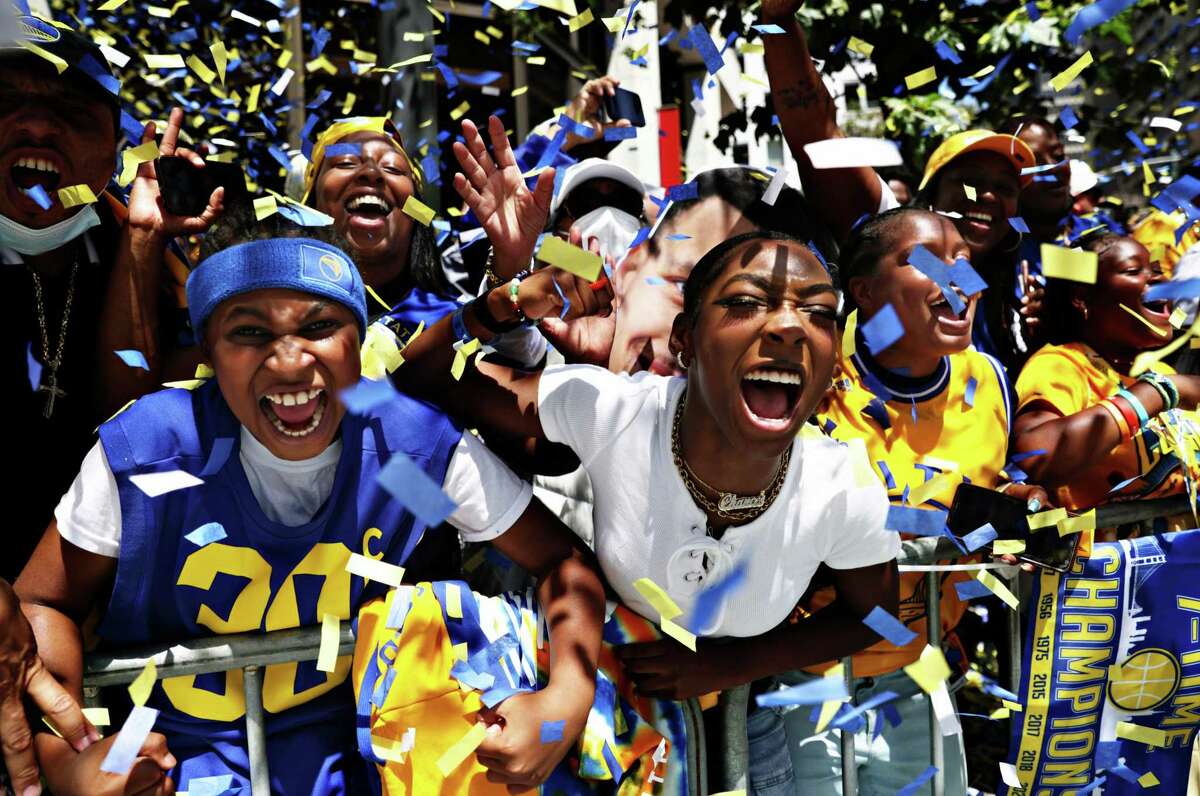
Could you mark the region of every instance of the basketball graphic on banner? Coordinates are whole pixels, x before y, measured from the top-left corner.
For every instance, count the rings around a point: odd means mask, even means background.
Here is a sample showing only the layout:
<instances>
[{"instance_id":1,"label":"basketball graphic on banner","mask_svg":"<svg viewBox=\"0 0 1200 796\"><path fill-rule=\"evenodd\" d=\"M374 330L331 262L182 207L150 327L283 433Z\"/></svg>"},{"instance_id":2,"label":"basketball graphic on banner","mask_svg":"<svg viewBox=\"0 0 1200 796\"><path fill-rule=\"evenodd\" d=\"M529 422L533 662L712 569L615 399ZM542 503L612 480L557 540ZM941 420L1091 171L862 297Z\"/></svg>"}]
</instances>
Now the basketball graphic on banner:
<instances>
[{"instance_id":1,"label":"basketball graphic on banner","mask_svg":"<svg viewBox=\"0 0 1200 796\"><path fill-rule=\"evenodd\" d=\"M1153 648L1139 651L1118 667L1121 679L1111 679L1109 685L1109 699L1119 708L1132 712L1154 709L1169 700L1179 685L1180 669L1173 655L1163 649Z\"/></svg>"}]
</instances>

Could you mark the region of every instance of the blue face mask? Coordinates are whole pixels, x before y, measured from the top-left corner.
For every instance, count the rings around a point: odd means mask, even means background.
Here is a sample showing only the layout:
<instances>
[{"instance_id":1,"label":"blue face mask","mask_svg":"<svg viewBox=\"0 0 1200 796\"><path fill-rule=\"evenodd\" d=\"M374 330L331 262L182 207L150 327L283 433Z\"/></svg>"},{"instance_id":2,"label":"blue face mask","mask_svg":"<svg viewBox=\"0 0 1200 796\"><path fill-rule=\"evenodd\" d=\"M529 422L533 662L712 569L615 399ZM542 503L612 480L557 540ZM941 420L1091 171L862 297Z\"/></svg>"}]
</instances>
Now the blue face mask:
<instances>
[{"instance_id":1,"label":"blue face mask","mask_svg":"<svg viewBox=\"0 0 1200 796\"><path fill-rule=\"evenodd\" d=\"M0 214L0 246L10 248L23 255L39 255L60 247L74 240L91 228L99 226L101 222L93 206L87 205L72 216L48 227L37 229L27 227Z\"/></svg>"}]
</instances>

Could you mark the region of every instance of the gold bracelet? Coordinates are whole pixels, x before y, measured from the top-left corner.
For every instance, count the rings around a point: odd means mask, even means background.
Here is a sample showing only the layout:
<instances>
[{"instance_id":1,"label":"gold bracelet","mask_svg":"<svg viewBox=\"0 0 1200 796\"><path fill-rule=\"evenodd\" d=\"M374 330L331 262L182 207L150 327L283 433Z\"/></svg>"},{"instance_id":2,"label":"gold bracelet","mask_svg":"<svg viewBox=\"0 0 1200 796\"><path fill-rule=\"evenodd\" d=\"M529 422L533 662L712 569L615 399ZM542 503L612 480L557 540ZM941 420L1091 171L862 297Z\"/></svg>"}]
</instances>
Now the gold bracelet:
<instances>
[{"instance_id":1,"label":"gold bracelet","mask_svg":"<svg viewBox=\"0 0 1200 796\"><path fill-rule=\"evenodd\" d=\"M1120 411L1108 398L1099 403L1109 414L1117 425L1123 439L1132 439L1132 434L1128 424Z\"/></svg>"},{"instance_id":2,"label":"gold bracelet","mask_svg":"<svg viewBox=\"0 0 1200 796\"><path fill-rule=\"evenodd\" d=\"M485 263L484 273L488 287L492 289L505 285L507 280L502 279L494 272L495 258L495 253L494 248L490 248Z\"/></svg>"}]
</instances>

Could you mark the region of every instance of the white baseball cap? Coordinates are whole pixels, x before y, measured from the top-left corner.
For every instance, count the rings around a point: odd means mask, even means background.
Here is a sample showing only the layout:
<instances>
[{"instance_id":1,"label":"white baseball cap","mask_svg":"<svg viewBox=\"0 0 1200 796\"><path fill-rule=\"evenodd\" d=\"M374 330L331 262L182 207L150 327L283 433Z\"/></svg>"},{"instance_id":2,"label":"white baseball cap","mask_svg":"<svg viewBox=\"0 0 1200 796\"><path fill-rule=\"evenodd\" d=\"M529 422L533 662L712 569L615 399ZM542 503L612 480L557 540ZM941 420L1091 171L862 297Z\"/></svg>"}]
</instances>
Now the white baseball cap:
<instances>
[{"instance_id":1,"label":"white baseball cap","mask_svg":"<svg viewBox=\"0 0 1200 796\"><path fill-rule=\"evenodd\" d=\"M601 158L588 158L569 166L566 170L561 184L552 202L550 216L555 218L566 199L573 190L588 181L600 178L607 178L624 185L643 195L646 193L646 187L632 171L620 165Z\"/></svg>"}]
</instances>

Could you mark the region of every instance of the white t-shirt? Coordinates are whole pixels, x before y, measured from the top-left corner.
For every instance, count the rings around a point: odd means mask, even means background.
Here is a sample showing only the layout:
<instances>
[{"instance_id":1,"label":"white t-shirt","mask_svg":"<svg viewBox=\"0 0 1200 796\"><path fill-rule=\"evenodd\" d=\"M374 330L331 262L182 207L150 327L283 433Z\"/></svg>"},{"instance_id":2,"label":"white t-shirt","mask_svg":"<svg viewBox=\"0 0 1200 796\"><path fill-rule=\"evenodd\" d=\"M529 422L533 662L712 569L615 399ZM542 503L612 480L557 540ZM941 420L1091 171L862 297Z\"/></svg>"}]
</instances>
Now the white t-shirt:
<instances>
[{"instance_id":1,"label":"white t-shirt","mask_svg":"<svg viewBox=\"0 0 1200 796\"><path fill-rule=\"evenodd\" d=\"M458 506L448 519L468 541L482 542L496 538L510 528L530 504L532 486L518 477L475 436L465 432L451 456L442 488ZM253 494L269 520L293 527L304 525L314 517L331 493L343 444L339 438L315 458L290 462L276 457L243 427L239 455ZM104 556L118 558L121 538L121 512L118 488L100 442L87 453L75 480L54 511L60 536L79 548Z\"/></svg>"},{"instance_id":2,"label":"white t-shirt","mask_svg":"<svg viewBox=\"0 0 1200 796\"><path fill-rule=\"evenodd\" d=\"M901 550L899 536L884 529L888 503L883 486L872 477L857 485L851 449L829 438L796 437L789 469L778 497L762 516L747 524L728 528L719 541L708 537L706 515L692 500L672 460L670 437L675 408L687 381L644 372L629 377L584 364L547 368L541 376L538 399L540 421L548 439L570 445L589 474L595 496L594 525L596 552L607 580L625 604L648 618L658 620L658 614L632 585L645 576L667 591L687 617L698 594L744 561L748 568L741 587L728 594L709 627L696 629L704 635L750 637L767 632L788 618L821 562L835 569L858 568L893 560Z\"/></svg>"}]
</instances>

